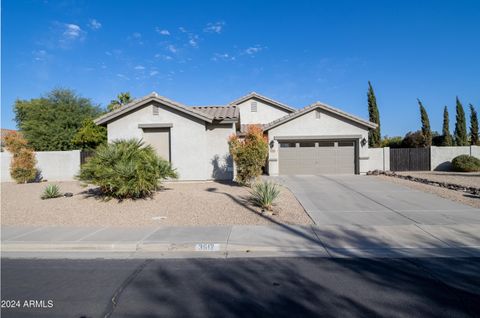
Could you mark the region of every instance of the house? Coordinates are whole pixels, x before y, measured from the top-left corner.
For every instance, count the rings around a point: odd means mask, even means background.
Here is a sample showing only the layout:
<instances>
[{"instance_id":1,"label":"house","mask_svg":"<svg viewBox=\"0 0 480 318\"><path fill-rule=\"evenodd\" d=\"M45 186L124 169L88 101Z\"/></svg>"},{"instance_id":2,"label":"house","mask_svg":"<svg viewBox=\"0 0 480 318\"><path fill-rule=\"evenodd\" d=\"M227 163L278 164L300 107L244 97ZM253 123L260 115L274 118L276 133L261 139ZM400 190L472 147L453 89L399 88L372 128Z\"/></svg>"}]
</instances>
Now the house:
<instances>
[{"instance_id":1,"label":"house","mask_svg":"<svg viewBox=\"0 0 480 318\"><path fill-rule=\"evenodd\" d=\"M16 132L17 132L16 130L1 128L0 129L0 149L3 153L4 149L5 136L11 133Z\"/></svg>"},{"instance_id":2,"label":"house","mask_svg":"<svg viewBox=\"0 0 480 318\"><path fill-rule=\"evenodd\" d=\"M162 157L170 161L179 172L181 180L198 180L219 179L228 180L233 178L233 163L230 156L227 142L230 135L243 133L247 124L258 124L262 126L269 142L269 155L266 170L270 175L297 174L358 174L368 171L368 130L376 128L375 124L322 103L317 102L302 109L296 109L267 97L253 92L226 105L204 106L187 106L154 93L148 95L100 117L95 120L96 124L107 127L109 141L117 139L141 138L153 146Z\"/></svg>"}]
</instances>

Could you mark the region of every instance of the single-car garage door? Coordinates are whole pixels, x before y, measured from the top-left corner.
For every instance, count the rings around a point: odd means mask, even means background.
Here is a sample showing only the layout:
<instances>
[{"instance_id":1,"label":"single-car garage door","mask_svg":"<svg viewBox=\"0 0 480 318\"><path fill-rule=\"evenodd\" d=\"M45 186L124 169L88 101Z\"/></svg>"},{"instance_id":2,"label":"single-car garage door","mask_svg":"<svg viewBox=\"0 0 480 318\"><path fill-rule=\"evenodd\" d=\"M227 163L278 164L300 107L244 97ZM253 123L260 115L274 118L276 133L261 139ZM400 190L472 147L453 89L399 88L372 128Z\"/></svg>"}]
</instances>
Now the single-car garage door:
<instances>
[{"instance_id":1,"label":"single-car garage door","mask_svg":"<svg viewBox=\"0 0 480 318\"><path fill-rule=\"evenodd\" d=\"M356 145L356 141L352 140L343 140L329 141L324 140L320 141L280 141L279 156L279 173L284 175L305 174L355 174L356 158L355 152Z\"/></svg>"}]
</instances>

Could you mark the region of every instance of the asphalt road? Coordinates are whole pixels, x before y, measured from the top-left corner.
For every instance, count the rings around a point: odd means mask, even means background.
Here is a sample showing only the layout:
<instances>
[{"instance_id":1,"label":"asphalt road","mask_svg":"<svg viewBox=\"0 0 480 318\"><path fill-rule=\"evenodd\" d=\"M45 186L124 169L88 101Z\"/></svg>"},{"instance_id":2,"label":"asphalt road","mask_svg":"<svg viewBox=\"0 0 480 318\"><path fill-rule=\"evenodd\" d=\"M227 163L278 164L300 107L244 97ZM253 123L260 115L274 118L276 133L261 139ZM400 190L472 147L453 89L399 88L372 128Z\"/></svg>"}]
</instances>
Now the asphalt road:
<instances>
[{"instance_id":1,"label":"asphalt road","mask_svg":"<svg viewBox=\"0 0 480 318\"><path fill-rule=\"evenodd\" d=\"M272 258L252 259L122 260L36 260L2 259L1 287L2 307L9 300L20 300L20 308L2 308L1 317L217 317L377 317L480 317L480 259L383 259ZM30 308L24 306L24 300L37 300L38 307L43 299L46 307L53 301L53 308Z\"/></svg>"}]
</instances>

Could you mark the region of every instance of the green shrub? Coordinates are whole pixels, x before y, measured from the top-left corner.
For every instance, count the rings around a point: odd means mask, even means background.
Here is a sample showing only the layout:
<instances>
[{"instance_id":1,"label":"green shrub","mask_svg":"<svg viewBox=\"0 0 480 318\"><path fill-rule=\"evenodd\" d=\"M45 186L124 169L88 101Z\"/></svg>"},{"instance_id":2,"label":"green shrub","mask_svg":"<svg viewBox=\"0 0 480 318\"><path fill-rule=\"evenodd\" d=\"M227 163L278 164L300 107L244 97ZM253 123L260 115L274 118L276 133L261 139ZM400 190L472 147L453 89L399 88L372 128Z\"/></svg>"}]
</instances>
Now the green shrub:
<instances>
[{"instance_id":1,"label":"green shrub","mask_svg":"<svg viewBox=\"0 0 480 318\"><path fill-rule=\"evenodd\" d=\"M274 203L280 192L278 185L272 182L264 181L255 184L252 188L251 195L251 201L258 206L271 212Z\"/></svg>"},{"instance_id":2,"label":"green shrub","mask_svg":"<svg viewBox=\"0 0 480 318\"><path fill-rule=\"evenodd\" d=\"M128 140L119 140L109 144L103 144L98 147L91 158L81 167L80 173L77 177L81 181L99 186L102 193L106 196L120 199L129 198L140 198L151 196L158 188L162 180L169 178L178 178L177 174L169 162L158 156L152 146L145 146L142 141L134 139Z\"/></svg>"},{"instance_id":3,"label":"green shrub","mask_svg":"<svg viewBox=\"0 0 480 318\"><path fill-rule=\"evenodd\" d=\"M59 186L54 184L49 184L51 185L48 185L44 188L43 193L41 197L41 199L50 199L60 197L61 195Z\"/></svg>"},{"instance_id":4,"label":"green shrub","mask_svg":"<svg viewBox=\"0 0 480 318\"><path fill-rule=\"evenodd\" d=\"M465 172L475 172L480 171L480 159L477 158L473 156L465 155L460 155L456 157L452 160L453 171Z\"/></svg>"},{"instance_id":5,"label":"green shrub","mask_svg":"<svg viewBox=\"0 0 480 318\"><path fill-rule=\"evenodd\" d=\"M236 165L236 181L242 184L249 184L262 173L262 169L265 165L268 154L268 143L261 128L255 125L248 125L245 137L242 139L235 135L231 136L229 140L229 145L230 153Z\"/></svg>"}]
</instances>

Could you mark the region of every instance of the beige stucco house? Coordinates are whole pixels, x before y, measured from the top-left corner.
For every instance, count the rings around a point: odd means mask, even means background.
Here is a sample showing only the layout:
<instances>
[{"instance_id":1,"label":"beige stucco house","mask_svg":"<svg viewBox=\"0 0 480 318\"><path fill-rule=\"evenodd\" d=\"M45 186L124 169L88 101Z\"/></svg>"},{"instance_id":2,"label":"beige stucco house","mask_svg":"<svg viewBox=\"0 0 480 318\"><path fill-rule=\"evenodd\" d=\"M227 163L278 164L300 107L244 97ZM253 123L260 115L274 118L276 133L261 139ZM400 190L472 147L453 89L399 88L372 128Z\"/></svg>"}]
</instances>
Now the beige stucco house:
<instances>
[{"instance_id":1,"label":"beige stucco house","mask_svg":"<svg viewBox=\"0 0 480 318\"><path fill-rule=\"evenodd\" d=\"M99 125L107 126L108 140L136 138L142 139L153 146L161 156L170 161L178 171L181 180L200 180L219 179L228 180L233 178L233 163L228 150L228 137L233 134L242 134L246 126L252 124L261 124L269 141L269 156L266 170L270 175L295 174L358 174L368 171L368 130L376 128L375 124L322 103L317 102L302 109L296 109L269 98L253 92L234 101L227 105L215 106L187 106L153 93L102 116L94 121Z\"/></svg>"}]
</instances>

